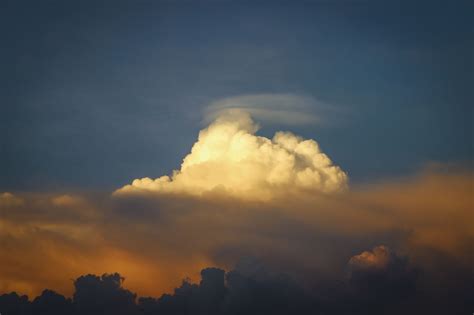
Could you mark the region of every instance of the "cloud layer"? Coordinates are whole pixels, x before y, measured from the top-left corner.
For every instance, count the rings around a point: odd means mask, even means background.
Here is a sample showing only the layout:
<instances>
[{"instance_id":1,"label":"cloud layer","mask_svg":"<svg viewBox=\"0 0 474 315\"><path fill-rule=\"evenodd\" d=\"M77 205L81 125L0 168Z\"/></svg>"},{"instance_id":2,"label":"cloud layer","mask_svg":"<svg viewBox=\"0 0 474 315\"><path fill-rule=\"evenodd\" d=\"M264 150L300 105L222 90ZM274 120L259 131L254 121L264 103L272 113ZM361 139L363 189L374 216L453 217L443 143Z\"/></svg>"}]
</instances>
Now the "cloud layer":
<instances>
[{"instance_id":1,"label":"cloud layer","mask_svg":"<svg viewBox=\"0 0 474 315\"><path fill-rule=\"evenodd\" d=\"M217 118L232 110L239 110L247 112L253 117L259 121L287 125L298 125L322 123L322 112L329 110L329 106L309 96L304 96L292 94L254 94L252 95L244 95L226 98L215 101L205 108L204 114L206 123L211 123Z\"/></svg>"},{"instance_id":2,"label":"cloud layer","mask_svg":"<svg viewBox=\"0 0 474 315\"><path fill-rule=\"evenodd\" d=\"M473 292L469 288L454 298L447 295L435 301L417 286L420 276L418 270L413 269L407 258L399 255L385 246L381 245L350 258L348 264L351 272L339 282L324 286L324 294L295 280L289 274L269 272L266 266L255 260L242 260L234 269L227 272L221 268L209 267L201 270L199 283L186 279L170 293L163 294L159 297L141 297L124 287L125 278L118 273L106 274L99 276L91 274L83 275L74 280L74 292L71 298L67 298L51 290L47 289L31 301L25 296L21 296L14 292L0 295L0 310L10 315L18 314L25 315L41 314L56 315L64 314L119 315L159 314L164 315L184 314L195 315L238 315L269 314L282 315L305 314L328 314L332 315L355 314L418 314L427 312L431 314L463 314L474 306L470 299Z\"/></svg>"},{"instance_id":3,"label":"cloud layer","mask_svg":"<svg viewBox=\"0 0 474 315\"><path fill-rule=\"evenodd\" d=\"M377 294L378 298L365 299L366 292L350 282L345 283L335 291L330 292L327 298L323 298L304 288L285 274L269 274L259 262L247 263L242 267L238 265L234 270L228 271L213 267L201 270L199 283L193 283L185 279L180 286L175 288L173 294L164 294L157 298L151 297L140 297L123 286L125 279L117 273L98 276L90 274L81 276L74 281L75 290L71 300L51 290L45 290L31 302L24 296L20 296L15 293L0 295L0 309L7 314L17 314L26 315L40 314L57 315L61 314L118 315L160 314L219 315L243 314L247 315L268 314L327 314L340 315L348 313L379 314L383 310L385 314L397 314L399 301L412 291L398 292L399 287L392 287L399 279L385 279L391 270L387 269L379 273L377 281L369 281L365 288L369 290L378 290ZM398 273L410 286L416 279L416 275L410 274L408 270L403 269ZM371 273L358 272L359 281L371 280ZM382 310L383 303L390 306ZM386 286L380 287L381 281ZM386 297L382 302L380 296Z\"/></svg>"},{"instance_id":4,"label":"cloud layer","mask_svg":"<svg viewBox=\"0 0 474 315\"><path fill-rule=\"evenodd\" d=\"M180 171L174 171L172 176L163 176L156 179L146 178L138 179L116 191L116 195L145 192L170 193L185 193L193 195L201 195L206 192L217 191L247 199L269 199L283 191L296 190L309 190L314 192L331 193L344 190L347 186L348 177L339 167L334 165L326 154L322 152L315 140L305 140L289 132L277 132L272 139L254 135L259 128L247 112L237 109L224 112L206 128L200 131L197 142L193 146L191 152L184 158Z\"/></svg>"},{"instance_id":5,"label":"cloud layer","mask_svg":"<svg viewBox=\"0 0 474 315\"><path fill-rule=\"evenodd\" d=\"M452 305L463 305L473 279L472 252L474 229L472 217L472 175L469 171L448 173L429 171L409 179L388 182L366 187L355 187L342 193L317 195L303 191L289 192L265 201L243 199L213 191L202 195L174 194L125 195L120 198L112 198L108 195L9 194L0 199L0 243L2 251L9 253L0 260L0 292L19 292L37 296L45 287L72 296L70 280L87 273L99 274L119 272L127 277L127 287L141 295L159 295L173 290L187 275L195 282L199 279L199 271L209 265L230 270L244 257L254 257L264 264L269 273L287 273L300 286L323 296L347 280L347 274L351 275L349 290L365 290L368 299L373 289L363 287L367 275L375 285L411 288L416 274L416 291L438 302L437 308L448 311ZM249 274L260 273L258 268L244 268ZM422 270L414 275L411 270Z\"/></svg>"}]
</instances>

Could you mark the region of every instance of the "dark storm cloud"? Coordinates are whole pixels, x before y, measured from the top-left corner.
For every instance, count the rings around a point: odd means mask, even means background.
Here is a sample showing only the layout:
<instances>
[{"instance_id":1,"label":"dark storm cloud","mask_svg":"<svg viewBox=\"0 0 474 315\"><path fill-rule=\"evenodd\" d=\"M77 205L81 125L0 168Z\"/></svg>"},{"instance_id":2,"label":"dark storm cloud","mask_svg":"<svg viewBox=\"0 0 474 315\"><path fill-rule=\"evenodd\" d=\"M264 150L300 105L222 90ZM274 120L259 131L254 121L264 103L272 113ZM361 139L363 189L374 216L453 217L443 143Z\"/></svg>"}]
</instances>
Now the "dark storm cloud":
<instances>
[{"instance_id":1,"label":"dark storm cloud","mask_svg":"<svg viewBox=\"0 0 474 315\"><path fill-rule=\"evenodd\" d=\"M350 273L346 281L326 287L323 295L300 284L286 274L275 274L267 272L264 266L254 261L250 267L248 262L242 266L237 265L236 269L227 272L218 268L208 268L201 270L201 281L196 284L186 280L170 294L165 294L158 298L148 297L140 297L123 287L124 279L119 274L89 275L82 276L74 281L75 291L72 299L68 299L50 290L46 290L31 302L24 296L19 296L15 293L0 295L0 310L6 315L53 314L115 314L132 315L145 314L149 315L168 314L210 315L227 314L332 314L336 315L349 314L419 314L427 311L431 314L462 314L473 306L469 299L472 289L460 297L443 296L437 301L432 301L415 287L419 273L410 266L406 257L401 257L383 245L374 248L373 253L365 252L352 258L348 263ZM450 303L449 308L439 308L448 298Z\"/></svg>"},{"instance_id":2,"label":"dark storm cloud","mask_svg":"<svg viewBox=\"0 0 474 315\"><path fill-rule=\"evenodd\" d=\"M206 268L201 271L201 281L196 285L186 280L170 294L163 295L159 298L143 297L136 299L136 295L122 287L123 279L118 274L104 275L100 277L92 275L82 276L74 281L75 292L71 301L51 291L46 290L30 304L25 297L20 297L13 293L0 296L0 309L7 314L47 314L60 314L61 310L73 314L182 314L317 314L322 313L339 314L338 307L332 299L323 300L312 294L285 275L268 275L263 268L257 273L246 274L237 269L227 272L217 268ZM342 288L340 292L333 292L335 298L342 298L339 302L349 309L352 305L346 302L354 303L359 297L356 291L351 292L350 300L346 298L344 292L347 288ZM385 283L386 286L373 286L370 282L368 287L372 289L383 289L378 294L390 294L390 283ZM359 307L368 307L371 303L364 300L363 302L358 301ZM387 302L395 303L399 301L396 297Z\"/></svg>"},{"instance_id":3,"label":"dark storm cloud","mask_svg":"<svg viewBox=\"0 0 474 315\"><path fill-rule=\"evenodd\" d=\"M83 314L133 314L135 311L135 304L136 294L125 289L121 286L124 279L117 273L103 276L99 277L94 275L88 275L82 276L74 281L75 291L73 297L73 303L76 313Z\"/></svg>"},{"instance_id":4,"label":"dark storm cloud","mask_svg":"<svg viewBox=\"0 0 474 315\"><path fill-rule=\"evenodd\" d=\"M424 304L417 295L416 288L416 283L418 276L418 272L409 265L408 257L400 257L385 246L376 246L372 252L366 251L358 255L351 258L349 262L349 297L352 303L346 303L351 307L346 309L348 311L353 310L357 313L365 313L368 305L373 309L373 313L394 314Z\"/></svg>"}]
</instances>

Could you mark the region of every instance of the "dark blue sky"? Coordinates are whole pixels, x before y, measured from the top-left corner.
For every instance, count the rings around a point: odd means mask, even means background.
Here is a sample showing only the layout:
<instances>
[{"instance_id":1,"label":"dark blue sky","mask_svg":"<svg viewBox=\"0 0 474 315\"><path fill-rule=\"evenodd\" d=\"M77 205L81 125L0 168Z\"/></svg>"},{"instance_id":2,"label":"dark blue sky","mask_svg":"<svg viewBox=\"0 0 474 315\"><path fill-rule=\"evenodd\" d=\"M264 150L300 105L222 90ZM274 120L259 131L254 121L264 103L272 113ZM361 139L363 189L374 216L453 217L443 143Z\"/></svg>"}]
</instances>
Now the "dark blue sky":
<instances>
[{"instance_id":1,"label":"dark blue sky","mask_svg":"<svg viewBox=\"0 0 474 315\"><path fill-rule=\"evenodd\" d=\"M348 173L353 183L409 174L430 161L472 163L473 45L473 6L467 1L420 2L346 1L250 1L246 2L214 1L4 1L0 2L1 67L0 76L1 131L0 190L114 189L140 176L158 177L180 166L181 160L190 149L202 127L202 109L211 102L225 97L266 93L288 93L309 96L338 108L323 125L293 126L264 125L260 134L270 135L277 129L289 129L305 137L317 140L325 152Z\"/></svg>"}]
</instances>

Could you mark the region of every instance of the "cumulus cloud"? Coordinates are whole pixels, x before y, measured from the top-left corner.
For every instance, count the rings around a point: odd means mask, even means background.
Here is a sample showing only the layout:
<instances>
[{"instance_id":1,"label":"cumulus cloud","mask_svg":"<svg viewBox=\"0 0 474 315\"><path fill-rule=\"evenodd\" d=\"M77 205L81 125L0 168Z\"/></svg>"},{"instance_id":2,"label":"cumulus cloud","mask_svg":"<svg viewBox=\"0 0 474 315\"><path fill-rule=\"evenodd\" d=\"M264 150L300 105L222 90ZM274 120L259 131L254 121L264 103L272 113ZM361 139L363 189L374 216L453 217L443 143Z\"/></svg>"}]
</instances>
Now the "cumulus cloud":
<instances>
[{"instance_id":1,"label":"cumulus cloud","mask_svg":"<svg viewBox=\"0 0 474 315\"><path fill-rule=\"evenodd\" d=\"M81 276L74 280L74 292L71 299L50 290L45 290L30 303L27 297L12 293L0 295L0 309L7 314L51 314L130 315L147 314L232 315L274 314L279 315L306 314L327 314L332 315L355 314L373 315L380 314L418 314L427 312L431 314L462 314L471 309L473 305L469 298L472 291L468 289L463 300L458 297L446 296L437 300L431 300L432 296L425 296L426 292L417 292L415 288L417 273L412 272L409 265L395 253L390 251L393 263L373 274L368 270L359 270L358 278L345 282L324 286L324 296L284 273L268 273L262 264L250 271L237 267L229 271L214 267L208 267L200 271L200 281L185 279L170 293L165 293L158 297L140 296L124 287L124 277L117 273L98 276L90 274ZM444 308L440 307L447 300L455 303Z\"/></svg>"},{"instance_id":2,"label":"cumulus cloud","mask_svg":"<svg viewBox=\"0 0 474 315\"><path fill-rule=\"evenodd\" d=\"M359 269L373 269L371 268L379 269L383 269L387 267L392 257L390 250L385 246L381 245L376 247L371 251L365 251L360 254L354 256L350 259L349 264L352 268Z\"/></svg>"},{"instance_id":3,"label":"cumulus cloud","mask_svg":"<svg viewBox=\"0 0 474 315\"><path fill-rule=\"evenodd\" d=\"M415 286L415 281L418 275L417 271L411 267L408 258L397 253L383 245L375 246L371 251L365 251L360 254L351 257L348 263L351 284L356 286L359 292L361 288L366 289L382 289L387 287L391 287L391 292L392 298L395 293L401 296L407 296Z\"/></svg>"},{"instance_id":4,"label":"cumulus cloud","mask_svg":"<svg viewBox=\"0 0 474 315\"><path fill-rule=\"evenodd\" d=\"M89 275L81 276L74 281L75 291L71 300L53 291L46 290L31 302L24 296L19 296L15 293L0 295L0 309L7 314L20 314L24 315L43 314L53 315L66 314L108 315L169 314L209 315L240 314L298 314L319 313L323 308L315 303L314 297L303 293L302 289L297 284L289 282L286 277L260 278L246 276L235 270L227 272L218 268L211 267L201 270L199 283L193 283L185 279L180 286L175 288L173 294L165 294L158 298L148 297L137 298L136 294L123 287L124 278L117 274L105 274L101 276Z\"/></svg>"},{"instance_id":5,"label":"cumulus cloud","mask_svg":"<svg viewBox=\"0 0 474 315\"><path fill-rule=\"evenodd\" d=\"M77 314L85 314L98 315L103 314L132 315L137 313L135 301L137 295L122 287L123 281L126 280L117 273L112 274L104 274L99 277L91 274L79 277L74 282L75 291L73 295L73 306Z\"/></svg>"},{"instance_id":6,"label":"cumulus cloud","mask_svg":"<svg viewBox=\"0 0 474 315\"><path fill-rule=\"evenodd\" d=\"M416 296L416 283L418 279L419 273L409 262L408 258L400 255L386 246L381 245L375 247L370 251L365 251L358 255L353 256L348 263L350 275L348 291L350 298L353 302L351 308L356 313L365 313L368 306L379 314L397 314L401 312L408 313L417 313L420 311L412 309L425 303L420 296Z\"/></svg>"},{"instance_id":7,"label":"cumulus cloud","mask_svg":"<svg viewBox=\"0 0 474 315\"><path fill-rule=\"evenodd\" d=\"M324 193L331 193L344 190L347 186L348 177L341 168L333 164L329 157L322 152L317 142L311 139L306 140L289 132L277 132L272 139L256 135L259 126L253 121L248 112L237 109L233 109L222 114L206 128L200 131L197 142L193 146L191 152L184 158L180 171L174 171L172 176L162 176L156 179L146 178L138 179L116 191L116 195L145 192L172 193L185 193L193 195L201 195L206 192L215 191L221 191L239 197L253 199L268 199L284 191L307 190Z\"/></svg>"}]
</instances>

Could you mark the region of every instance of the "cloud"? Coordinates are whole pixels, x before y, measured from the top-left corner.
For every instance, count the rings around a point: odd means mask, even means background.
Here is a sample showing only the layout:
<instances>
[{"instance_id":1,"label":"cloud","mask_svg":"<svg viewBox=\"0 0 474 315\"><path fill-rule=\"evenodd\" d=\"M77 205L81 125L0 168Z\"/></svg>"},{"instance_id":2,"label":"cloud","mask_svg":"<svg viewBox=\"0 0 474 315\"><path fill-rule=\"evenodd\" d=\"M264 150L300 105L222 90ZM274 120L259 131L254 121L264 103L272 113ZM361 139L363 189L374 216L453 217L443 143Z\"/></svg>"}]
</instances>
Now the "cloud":
<instances>
[{"instance_id":1,"label":"cloud","mask_svg":"<svg viewBox=\"0 0 474 315\"><path fill-rule=\"evenodd\" d=\"M323 295L297 281L286 273L270 273L262 263L249 268L248 260L244 269L238 266L229 271L214 267L208 267L200 271L200 281L194 282L186 278L170 293L165 293L158 297L140 297L123 286L125 278L116 273L99 276L91 274L81 276L74 280L74 292L71 299L50 290L45 290L30 303L27 297L12 293L0 295L0 309L8 314L75 314L106 315L119 314L123 315L156 314L224 315L239 314L251 315L255 314L330 314L334 315L353 314L419 314L426 310L431 314L461 313L473 306L472 302L465 304L458 304L465 301L448 296L442 297L456 303L447 309L437 308L440 304L439 300L434 301L425 296L425 292L416 292L415 287L418 273L412 271L405 260L391 250L389 254L392 262L374 273L371 267L362 270L356 269L349 282L325 284ZM375 248L374 252L381 250L388 254L386 246ZM469 298L470 291L464 296Z\"/></svg>"},{"instance_id":2,"label":"cloud","mask_svg":"<svg viewBox=\"0 0 474 315\"><path fill-rule=\"evenodd\" d=\"M158 298L148 297L137 298L136 294L123 287L124 278L120 274L88 275L81 276L74 281L75 291L71 300L51 290L45 290L30 303L25 295L21 297L14 293L0 295L0 309L8 314L20 314L24 315L37 314L80 314L99 315L178 314L204 314L208 315L229 314L289 314L314 312L322 309L320 305L315 305L313 296L304 293L303 289L284 276L277 276L270 278L264 278L244 275L237 270L227 271L213 267L208 267L200 271L201 281L196 284L184 279L180 286L175 288L173 294L165 294Z\"/></svg>"},{"instance_id":3,"label":"cloud","mask_svg":"<svg viewBox=\"0 0 474 315\"><path fill-rule=\"evenodd\" d=\"M419 272L411 266L407 257L401 256L386 246L375 246L372 251L365 251L358 255L353 256L348 263L350 274L348 290L351 310L357 313L364 313L367 309L368 304L377 314L399 313L401 312L410 313L418 313L420 310L413 310L413 307L422 305L427 302L421 297L417 296L416 285L419 276Z\"/></svg>"},{"instance_id":4,"label":"cloud","mask_svg":"<svg viewBox=\"0 0 474 315\"><path fill-rule=\"evenodd\" d=\"M366 251L351 258L348 263L350 274L350 278L351 284L357 287L358 291L362 290L369 290L371 295L377 290L390 288L391 299L396 294L402 296L409 296L415 287L415 282L418 275L417 271L411 267L407 257L402 256L391 250L387 246L381 245L373 248L372 251ZM380 299L380 295L377 297Z\"/></svg>"},{"instance_id":5,"label":"cloud","mask_svg":"<svg viewBox=\"0 0 474 315\"><path fill-rule=\"evenodd\" d=\"M136 313L135 294L123 288L122 285L124 278L117 273L112 274L105 274L100 277L91 274L79 277L74 282L75 291L73 295L73 305L77 314L86 314L97 315L104 314L131 315Z\"/></svg>"},{"instance_id":6,"label":"cloud","mask_svg":"<svg viewBox=\"0 0 474 315\"><path fill-rule=\"evenodd\" d=\"M57 194L17 194L24 201L22 206L9 206L0 211L0 235L2 251L9 252L0 261L0 292L16 292L39 295L45 287L73 297L70 279L86 274L120 273L127 276L127 288L140 296L159 296L165 292L163 305L172 305L199 285L200 271L208 265L237 272L231 282L227 272L225 278L226 290L236 289L231 297L224 298L224 304L232 302L232 308L247 310L254 307L253 299L266 303L276 300L286 301L276 288L290 288L294 298L310 292L313 301L345 314L332 301L341 301L361 311L377 297L387 305L407 307L404 303L413 303L419 313L424 310L447 313L469 307L473 269L470 255L474 237L472 214L472 173L468 171L443 172L431 170L409 178L387 181L373 185L354 187L339 194L317 194L303 190L291 191L266 200L248 200L214 191L199 195L184 193L162 194L128 194L116 199L108 195L81 195L69 193L85 202L72 207L66 204L51 205L51 201ZM181 288L180 281L188 276L191 280ZM261 265L250 259L242 261L242 257L254 257ZM404 292L408 292L417 299L408 298ZM192 293L189 302L198 298ZM379 313L390 313L385 309L379 309Z\"/></svg>"},{"instance_id":7,"label":"cloud","mask_svg":"<svg viewBox=\"0 0 474 315\"><path fill-rule=\"evenodd\" d=\"M32 314L41 314L56 315L73 314L73 307L71 299L67 298L62 295L51 290L46 289L30 303L29 308ZM23 314L27 314L27 310L20 313Z\"/></svg>"},{"instance_id":8,"label":"cloud","mask_svg":"<svg viewBox=\"0 0 474 315\"><path fill-rule=\"evenodd\" d=\"M324 193L330 193L342 191L346 188L348 179L346 173L332 163L328 156L322 152L316 141L312 140L305 140L289 132L277 132L272 139L255 135L258 127L247 112L238 109L234 109L221 115L206 128L200 131L199 136L190 153L184 158L180 171L174 171L172 176L163 176L156 179L144 178L135 180L129 185L124 186L116 191L115 195L145 192L168 193L185 193L198 196L211 191L221 191L227 194L249 199L269 199L281 192L301 189Z\"/></svg>"},{"instance_id":9,"label":"cloud","mask_svg":"<svg viewBox=\"0 0 474 315\"><path fill-rule=\"evenodd\" d=\"M282 125L291 125L320 124L322 121L322 112L327 111L331 108L322 102L318 101L311 97L292 94L256 94L252 95L244 95L226 98L214 102L207 106L204 113L205 117L204 121L206 124L210 123L220 116L224 115L230 111L237 110L248 112L251 116L260 121L267 123L274 123Z\"/></svg>"},{"instance_id":10,"label":"cloud","mask_svg":"<svg viewBox=\"0 0 474 315\"><path fill-rule=\"evenodd\" d=\"M363 269L385 269L389 265L391 258L392 260L392 255L390 251L386 246L381 245L376 247L371 251L365 251L358 255L353 256L350 260L349 264L352 268L356 270Z\"/></svg>"},{"instance_id":11,"label":"cloud","mask_svg":"<svg viewBox=\"0 0 474 315\"><path fill-rule=\"evenodd\" d=\"M79 206L84 203L84 200L83 200L79 197L66 194L57 196L51 198L51 203L56 206L60 207L62 206L66 207L70 207Z\"/></svg>"},{"instance_id":12,"label":"cloud","mask_svg":"<svg viewBox=\"0 0 474 315\"><path fill-rule=\"evenodd\" d=\"M24 201L20 198L16 196L11 193L8 192L4 192L0 194L0 209L2 208L6 208L17 207L23 205Z\"/></svg>"},{"instance_id":13,"label":"cloud","mask_svg":"<svg viewBox=\"0 0 474 315\"><path fill-rule=\"evenodd\" d=\"M12 292L12 293L0 295L0 308L2 313L9 314L28 314L30 306L29 304L28 297L24 295L20 296L16 292Z\"/></svg>"}]
</instances>

